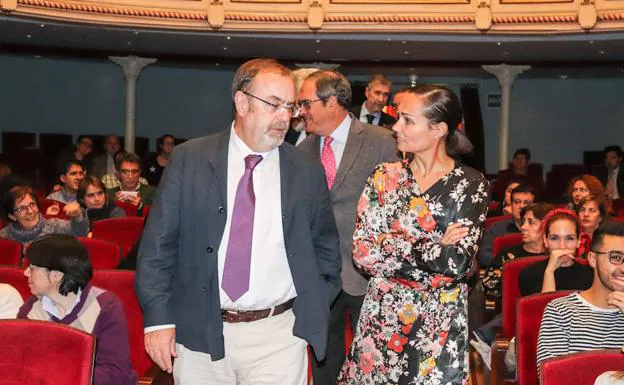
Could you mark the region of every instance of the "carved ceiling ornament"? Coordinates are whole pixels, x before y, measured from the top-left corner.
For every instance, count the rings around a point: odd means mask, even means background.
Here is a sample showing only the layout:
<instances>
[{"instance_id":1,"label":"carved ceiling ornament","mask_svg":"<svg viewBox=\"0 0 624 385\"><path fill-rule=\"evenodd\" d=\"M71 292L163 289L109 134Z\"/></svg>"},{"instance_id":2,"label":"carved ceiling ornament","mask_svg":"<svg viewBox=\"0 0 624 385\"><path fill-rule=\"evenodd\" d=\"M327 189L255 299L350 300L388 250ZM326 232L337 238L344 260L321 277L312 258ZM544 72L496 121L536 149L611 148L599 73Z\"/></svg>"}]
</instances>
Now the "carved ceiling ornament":
<instances>
[{"instance_id":1,"label":"carved ceiling ornament","mask_svg":"<svg viewBox=\"0 0 624 385\"><path fill-rule=\"evenodd\" d=\"M597 19L597 12L595 7L594 0L583 0L579 8L578 15L578 19L579 25L583 28L587 30L592 28L596 25Z\"/></svg>"},{"instance_id":2,"label":"carved ceiling ornament","mask_svg":"<svg viewBox=\"0 0 624 385\"><path fill-rule=\"evenodd\" d=\"M317 0L313 0L310 4L308 11L308 16L307 20L309 27L313 30L318 30L322 27L324 19L324 15L322 6Z\"/></svg>"},{"instance_id":3,"label":"carved ceiling ornament","mask_svg":"<svg viewBox=\"0 0 624 385\"><path fill-rule=\"evenodd\" d=\"M490 6L490 0L482 0L479 4L476 11L475 16L475 25L478 30L482 31L486 31L490 29L492 25L492 14Z\"/></svg>"}]
</instances>

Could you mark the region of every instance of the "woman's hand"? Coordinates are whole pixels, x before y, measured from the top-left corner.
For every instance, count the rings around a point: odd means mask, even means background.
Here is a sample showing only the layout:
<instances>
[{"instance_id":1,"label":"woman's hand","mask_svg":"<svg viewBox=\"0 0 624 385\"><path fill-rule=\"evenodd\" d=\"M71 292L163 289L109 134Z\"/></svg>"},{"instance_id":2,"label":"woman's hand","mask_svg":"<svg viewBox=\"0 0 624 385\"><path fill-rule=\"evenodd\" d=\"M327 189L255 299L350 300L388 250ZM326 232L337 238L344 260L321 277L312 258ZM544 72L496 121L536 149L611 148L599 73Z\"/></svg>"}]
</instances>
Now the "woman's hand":
<instances>
[{"instance_id":1,"label":"woman's hand","mask_svg":"<svg viewBox=\"0 0 624 385\"><path fill-rule=\"evenodd\" d=\"M557 269L563 265L568 264L574 260L575 250L571 249L556 249L551 251L547 267L546 268L546 272L550 272L554 273Z\"/></svg>"},{"instance_id":2,"label":"woman's hand","mask_svg":"<svg viewBox=\"0 0 624 385\"><path fill-rule=\"evenodd\" d=\"M63 208L63 210L66 215L71 218L80 216L81 214L81 210L80 206L78 202L67 203Z\"/></svg>"},{"instance_id":3,"label":"woman's hand","mask_svg":"<svg viewBox=\"0 0 624 385\"><path fill-rule=\"evenodd\" d=\"M469 228L458 223L451 223L447 228L440 242L441 245L444 246L454 245L460 241L464 238L469 234Z\"/></svg>"},{"instance_id":4,"label":"woman's hand","mask_svg":"<svg viewBox=\"0 0 624 385\"><path fill-rule=\"evenodd\" d=\"M46 209L46 211L45 215L48 216L56 216L59 214L60 210L60 206L57 204L53 204Z\"/></svg>"}]
</instances>

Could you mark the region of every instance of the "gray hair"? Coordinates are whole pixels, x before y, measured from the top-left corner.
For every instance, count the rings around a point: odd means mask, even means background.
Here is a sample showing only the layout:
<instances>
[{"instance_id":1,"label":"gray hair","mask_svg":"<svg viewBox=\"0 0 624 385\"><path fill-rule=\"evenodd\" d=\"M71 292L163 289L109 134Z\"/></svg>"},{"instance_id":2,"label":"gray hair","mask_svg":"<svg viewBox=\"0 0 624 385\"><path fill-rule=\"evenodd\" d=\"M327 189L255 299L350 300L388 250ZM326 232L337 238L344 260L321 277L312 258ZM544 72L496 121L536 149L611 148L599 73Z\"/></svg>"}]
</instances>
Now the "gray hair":
<instances>
[{"instance_id":1,"label":"gray hair","mask_svg":"<svg viewBox=\"0 0 624 385\"><path fill-rule=\"evenodd\" d=\"M246 62L239 67L234 77L231 88L232 96L233 99L237 91L247 91L250 87L250 85L259 73L276 73L288 77L292 77L292 72L286 67L282 65L273 59L261 58L253 59Z\"/></svg>"},{"instance_id":2,"label":"gray hair","mask_svg":"<svg viewBox=\"0 0 624 385\"><path fill-rule=\"evenodd\" d=\"M312 79L315 83L317 97L325 103L330 96L335 96L339 105L345 109L349 109L351 107L352 97L352 93L349 80L342 74L334 70L322 70L312 74L306 79Z\"/></svg>"},{"instance_id":3,"label":"gray hair","mask_svg":"<svg viewBox=\"0 0 624 385\"><path fill-rule=\"evenodd\" d=\"M301 90L301 87L306 78L307 78L312 74L320 70L317 68L300 68L291 72L294 77L295 81L295 85L297 93Z\"/></svg>"}]
</instances>

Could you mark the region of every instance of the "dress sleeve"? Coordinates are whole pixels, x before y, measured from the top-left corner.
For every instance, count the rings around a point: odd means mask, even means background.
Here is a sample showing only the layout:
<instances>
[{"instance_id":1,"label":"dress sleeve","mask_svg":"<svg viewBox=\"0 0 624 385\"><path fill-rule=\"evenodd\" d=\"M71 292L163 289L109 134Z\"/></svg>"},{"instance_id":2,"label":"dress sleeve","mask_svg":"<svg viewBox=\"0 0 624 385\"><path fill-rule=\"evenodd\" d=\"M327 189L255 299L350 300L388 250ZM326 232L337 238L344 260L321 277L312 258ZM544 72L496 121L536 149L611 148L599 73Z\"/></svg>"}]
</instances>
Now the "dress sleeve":
<instances>
[{"instance_id":1,"label":"dress sleeve","mask_svg":"<svg viewBox=\"0 0 624 385\"><path fill-rule=\"evenodd\" d=\"M452 208L447 208L449 217L469 228L469 235L454 246L441 246L438 238L429 236L414 237L389 227L389 220L394 214L394 205L385 205L378 187L379 173L384 174L383 164L375 170L367 182L358 205L356 225L354 236L354 261L357 266L372 276L405 279L426 286L435 284L436 277L450 281L464 278L471 270L487 212L488 200L488 183L483 176L470 180L463 177L449 194L453 195L455 203ZM439 229L443 232L447 229Z\"/></svg>"}]
</instances>

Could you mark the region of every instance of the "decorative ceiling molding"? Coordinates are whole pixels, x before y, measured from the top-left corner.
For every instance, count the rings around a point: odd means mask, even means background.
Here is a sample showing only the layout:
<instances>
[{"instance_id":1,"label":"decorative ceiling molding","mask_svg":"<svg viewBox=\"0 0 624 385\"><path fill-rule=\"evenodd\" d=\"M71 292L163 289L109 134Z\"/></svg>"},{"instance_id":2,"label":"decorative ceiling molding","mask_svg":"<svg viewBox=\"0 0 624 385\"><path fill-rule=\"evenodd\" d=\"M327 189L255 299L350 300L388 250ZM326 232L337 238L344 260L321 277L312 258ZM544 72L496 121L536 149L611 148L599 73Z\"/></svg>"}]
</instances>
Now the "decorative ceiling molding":
<instances>
[{"instance_id":1,"label":"decorative ceiling molding","mask_svg":"<svg viewBox=\"0 0 624 385\"><path fill-rule=\"evenodd\" d=\"M366 32L382 30L388 32L401 31L427 32L432 30L460 34L489 32L518 34L552 32L568 33L592 30L624 30L624 1L591 1L579 2L575 0L411 0L407 1L385 0L132 0L0 0L0 9L9 15L44 18L74 22L126 26L183 29L194 29L244 31L297 31Z\"/></svg>"}]
</instances>

